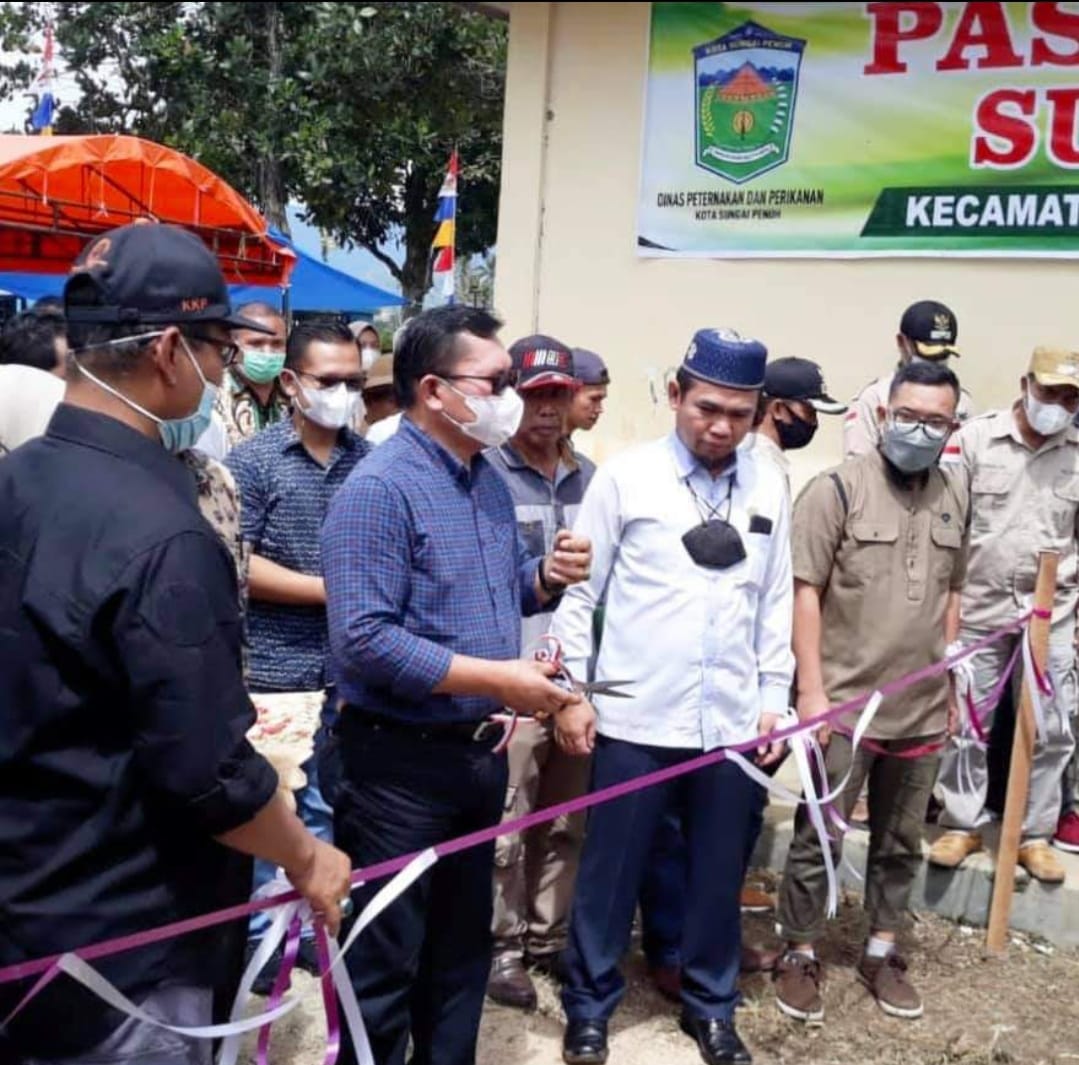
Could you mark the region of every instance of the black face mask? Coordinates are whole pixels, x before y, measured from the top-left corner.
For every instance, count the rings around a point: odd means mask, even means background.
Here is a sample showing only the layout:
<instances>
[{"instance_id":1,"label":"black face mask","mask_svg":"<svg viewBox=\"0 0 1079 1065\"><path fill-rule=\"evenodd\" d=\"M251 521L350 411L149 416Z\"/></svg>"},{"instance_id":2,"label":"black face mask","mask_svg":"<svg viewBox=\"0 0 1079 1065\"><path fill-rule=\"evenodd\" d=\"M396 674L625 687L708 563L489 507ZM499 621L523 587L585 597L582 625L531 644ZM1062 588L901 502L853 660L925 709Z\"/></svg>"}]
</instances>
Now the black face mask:
<instances>
[{"instance_id":1,"label":"black face mask","mask_svg":"<svg viewBox=\"0 0 1079 1065\"><path fill-rule=\"evenodd\" d=\"M774 421L782 450L796 450L808 446L817 431L817 424L801 419L788 407L787 409L794 421L788 422Z\"/></svg>"},{"instance_id":2,"label":"black face mask","mask_svg":"<svg viewBox=\"0 0 1079 1065\"><path fill-rule=\"evenodd\" d=\"M682 542L691 558L697 565L711 569L725 569L735 565L746 558L745 548L740 534L727 520L713 518L689 530L682 538Z\"/></svg>"}]
</instances>

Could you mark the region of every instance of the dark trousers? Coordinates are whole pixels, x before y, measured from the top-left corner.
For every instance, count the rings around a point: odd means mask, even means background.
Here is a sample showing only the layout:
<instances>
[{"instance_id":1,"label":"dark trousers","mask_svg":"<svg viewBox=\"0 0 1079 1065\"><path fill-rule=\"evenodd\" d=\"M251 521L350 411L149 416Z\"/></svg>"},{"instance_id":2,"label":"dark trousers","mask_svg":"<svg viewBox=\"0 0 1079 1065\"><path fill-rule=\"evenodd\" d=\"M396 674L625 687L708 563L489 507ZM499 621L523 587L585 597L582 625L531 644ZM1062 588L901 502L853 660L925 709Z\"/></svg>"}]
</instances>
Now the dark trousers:
<instances>
[{"instance_id":1,"label":"dark trousers","mask_svg":"<svg viewBox=\"0 0 1079 1065\"><path fill-rule=\"evenodd\" d=\"M440 860L361 934L348 955L348 965L377 1065L403 1065L410 1035L413 1065L473 1065L491 954L493 842ZM507 783L506 757L490 753L490 745L456 738L426 738L419 730L391 731L363 723L346 708L338 727L344 776L336 795L335 838L357 868L427 847L499 822ZM361 886L353 895L358 914L386 881ZM345 1065L356 1060L350 1044L341 1056Z\"/></svg>"},{"instance_id":2,"label":"dark trousers","mask_svg":"<svg viewBox=\"0 0 1079 1065\"><path fill-rule=\"evenodd\" d=\"M642 950L650 967L681 967L681 947L686 899L687 850L679 811L673 802L661 818L644 871L639 898L642 930Z\"/></svg>"},{"instance_id":3,"label":"dark trousers","mask_svg":"<svg viewBox=\"0 0 1079 1065\"><path fill-rule=\"evenodd\" d=\"M747 842L758 830L762 807L759 788L732 763L720 762L664 784L592 808L580 868L571 923L563 1003L568 1019L609 1019L626 988L618 966L627 948L644 872L658 828L673 805L680 810L686 843L686 902L682 928L683 1002L691 1017L730 1019L739 1000L737 988L741 943L739 898L746 865ZM600 736L593 757L592 790L598 790L686 760L701 752L645 746Z\"/></svg>"},{"instance_id":4,"label":"dark trousers","mask_svg":"<svg viewBox=\"0 0 1079 1065\"><path fill-rule=\"evenodd\" d=\"M672 804L659 825L645 869L640 894L643 954L651 967L679 967L681 963L681 948L686 901L687 849L682 827L682 814L676 803ZM763 812L768 802L768 792L759 788L759 811L754 820L755 829L746 837L745 869L749 868L763 825ZM786 757L764 771L770 776L774 775Z\"/></svg>"}]
</instances>

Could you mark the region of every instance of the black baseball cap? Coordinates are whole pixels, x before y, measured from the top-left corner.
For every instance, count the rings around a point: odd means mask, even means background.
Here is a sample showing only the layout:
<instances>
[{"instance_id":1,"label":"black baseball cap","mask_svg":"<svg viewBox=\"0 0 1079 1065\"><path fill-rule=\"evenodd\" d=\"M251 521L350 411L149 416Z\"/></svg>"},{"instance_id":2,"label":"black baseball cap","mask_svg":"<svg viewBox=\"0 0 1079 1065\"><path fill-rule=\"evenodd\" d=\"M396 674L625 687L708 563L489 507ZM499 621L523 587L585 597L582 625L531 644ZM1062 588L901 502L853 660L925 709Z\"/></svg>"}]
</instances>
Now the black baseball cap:
<instances>
[{"instance_id":1,"label":"black baseball cap","mask_svg":"<svg viewBox=\"0 0 1079 1065\"><path fill-rule=\"evenodd\" d=\"M157 326L202 322L217 322L231 329L245 329L268 334L273 330L231 311L227 283L214 255L197 235L181 227L162 223L135 223L109 231L90 242L73 267L64 289L64 311L67 322Z\"/></svg>"},{"instance_id":2,"label":"black baseball cap","mask_svg":"<svg viewBox=\"0 0 1079 1065\"><path fill-rule=\"evenodd\" d=\"M958 331L957 319L951 309L941 303L930 300L915 302L905 310L900 322L899 333L913 342L919 355L926 358L944 358L950 356L959 357L960 353L955 347Z\"/></svg>"},{"instance_id":3,"label":"black baseball cap","mask_svg":"<svg viewBox=\"0 0 1079 1065\"><path fill-rule=\"evenodd\" d=\"M769 361L766 367L763 391L768 398L807 402L818 412L826 414L843 414L847 409L847 405L837 401L827 394L820 366L811 360L794 357L786 357Z\"/></svg>"},{"instance_id":4,"label":"black baseball cap","mask_svg":"<svg viewBox=\"0 0 1079 1065\"><path fill-rule=\"evenodd\" d=\"M573 355L569 347L554 338L544 335L532 335L516 341L509 349L516 375L516 387L518 391L548 387L578 388L580 384L575 375Z\"/></svg>"}]
</instances>

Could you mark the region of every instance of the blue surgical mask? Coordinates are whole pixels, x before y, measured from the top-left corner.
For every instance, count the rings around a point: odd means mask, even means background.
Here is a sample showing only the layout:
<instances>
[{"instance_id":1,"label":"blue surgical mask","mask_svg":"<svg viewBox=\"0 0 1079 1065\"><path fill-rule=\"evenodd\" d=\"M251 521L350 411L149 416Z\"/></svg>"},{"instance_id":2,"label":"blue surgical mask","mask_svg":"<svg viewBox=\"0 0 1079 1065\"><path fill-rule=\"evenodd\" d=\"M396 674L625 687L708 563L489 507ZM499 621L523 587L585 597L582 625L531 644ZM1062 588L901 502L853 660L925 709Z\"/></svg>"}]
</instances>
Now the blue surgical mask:
<instances>
[{"instance_id":1,"label":"blue surgical mask","mask_svg":"<svg viewBox=\"0 0 1079 1065\"><path fill-rule=\"evenodd\" d=\"M217 394L217 388L207 381L182 334L179 339L203 386L198 406L192 414L177 419L163 419L147 410L87 370L81 363L77 363L80 372L99 387L157 424L162 445L174 455L192 448L210 425Z\"/></svg>"}]
</instances>

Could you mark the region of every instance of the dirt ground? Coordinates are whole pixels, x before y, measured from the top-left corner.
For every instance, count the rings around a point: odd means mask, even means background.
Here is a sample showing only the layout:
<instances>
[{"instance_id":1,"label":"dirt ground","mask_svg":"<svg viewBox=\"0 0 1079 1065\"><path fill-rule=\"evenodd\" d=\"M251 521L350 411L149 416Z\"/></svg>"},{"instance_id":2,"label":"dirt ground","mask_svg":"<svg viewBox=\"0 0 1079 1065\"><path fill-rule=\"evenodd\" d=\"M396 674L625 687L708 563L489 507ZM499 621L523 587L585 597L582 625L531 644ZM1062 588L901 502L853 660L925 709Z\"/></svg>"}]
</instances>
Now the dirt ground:
<instances>
[{"instance_id":1,"label":"dirt ground","mask_svg":"<svg viewBox=\"0 0 1079 1065\"><path fill-rule=\"evenodd\" d=\"M827 969L825 1026L811 1029L782 1015L776 1008L769 978L759 975L743 979L744 1003L737 1015L738 1029L760 1065L1051 1065L1079 1065L1079 951L1056 951L1027 937L1015 936L1005 961L983 960L984 930L965 928L933 916L918 918L903 942L913 978L926 1003L925 1017L913 1022L885 1017L857 981L854 970L866 929L858 899L849 897L818 952ZM611 1024L610 1065L689 1065L700 1061L695 1045L678 1030L677 1009L652 990L640 955L636 951L627 959L628 993ZM540 1010L529 1015L489 1004L484 1014L477 1065L559 1065L563 1019L555 984L539 977ZM300 973L295 988L305 999L303 1006L275 1027L270 1060L277 1065L321 1065L324 1045L321 1007L314 981ZM746 942L772 944L771 922L765 917L746 919Z\"/></svg>"}]
</instances>

